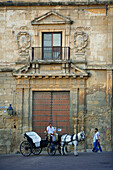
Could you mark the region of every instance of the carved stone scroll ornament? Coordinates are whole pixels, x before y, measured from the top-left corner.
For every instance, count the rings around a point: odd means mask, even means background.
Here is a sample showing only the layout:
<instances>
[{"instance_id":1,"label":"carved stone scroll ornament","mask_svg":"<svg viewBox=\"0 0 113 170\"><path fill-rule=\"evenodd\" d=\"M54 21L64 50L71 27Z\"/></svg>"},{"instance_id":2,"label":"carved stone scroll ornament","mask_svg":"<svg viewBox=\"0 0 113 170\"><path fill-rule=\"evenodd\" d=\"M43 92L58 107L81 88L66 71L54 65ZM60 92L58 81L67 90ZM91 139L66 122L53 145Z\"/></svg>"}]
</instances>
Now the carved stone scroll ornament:
<instances>
[{"instance_id":1,"label":"carved stone scroll ornament","mask_svg":"<svg viewBox=\"0 0 113 170\"><path fill-rule=\"evenodd\" d=\"M78 53L83 53L84 54L86 50L85 49L88 43L88 37L87 33L86 33L82 31L78 31L74 33L74 46L76 50L76 53L80 54Z\"/></svg>"},{"instance_id":2,"label":"carved stone scroll ornament","mask_svg":"<svg viewBox=\"0 0 113 170\"><path fill-rule=\"evenodd\" d=\"M17 43L20 55L23 56L28 56L29 54L29 49L31 45L31 38L29 34L30 33L24 32L19 32L17 35Z\"/></svg>"}]
</instances>

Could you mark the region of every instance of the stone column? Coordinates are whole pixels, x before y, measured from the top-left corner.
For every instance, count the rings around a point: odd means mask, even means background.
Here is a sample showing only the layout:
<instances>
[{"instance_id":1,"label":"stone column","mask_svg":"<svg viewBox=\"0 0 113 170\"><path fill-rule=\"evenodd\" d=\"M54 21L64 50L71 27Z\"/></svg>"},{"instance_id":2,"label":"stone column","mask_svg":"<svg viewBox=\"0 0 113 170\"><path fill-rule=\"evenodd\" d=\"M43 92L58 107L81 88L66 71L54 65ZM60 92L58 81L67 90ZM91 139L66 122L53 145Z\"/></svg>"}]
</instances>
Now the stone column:
<instances>
[{"instance_id":1,"label":"stone column","mask_svg":"<svg viewBox=\"0 0 113 170\"><path fill-rule=\"evenodd\" d=\"M29 88L29 131L32 131L32 103L33 97L33 93L31 88Z\"/></svg>"},{"instance_id":2,"label":"stone column","mask_svg":"<svg viewBox=\"0 0 113 170\"><path fill-rule=\"evenodd\" d=\"M24 88L24 96L23 103L24 101L23 106L23 130L24 132L29 131L29 128L30 124L29 126L30 121L29 123L30 113L30 95L29 88Z\"/></svg>"},{"instance_id":3,"label":"stone column","mask_svg":"<svg viewBox=\"0 0 113 170\"><path fill-rule=\"evenodd\" d=\"M107 151L111 151L112 150L111 146L112 148L112 144L111 140L113 140L112 137L112 115L113 117L112 108L112 70L107 70L107 87L106 91L107 101L107 108L106 123L107 121L106 126L106 130L105 128L106 133L106 137L105 138L107 145L106 144L106 149Z\"/></svg>"},{"instance_id":4,"label":"stone column","mask_svg":"<svg viewBox=\"0 0 113 170\"><path fill-rule=\"evenodd\" d=\"M21 132L22 134L23 132L23 103L22 105L23 101L23 89L21 89L17 88L16 93L16 111L17 117L19 117L21 122L18 123L18 128Z\"/></svg>"},{"instance_id":5,"label":"stone column","mask_svg":"<svg viewBox=\"0 0 113 170\"><path fill-rule=\"evenodd\" d=\"M21 140L22 138L23 140L23 89L21 88L17 88L16 91L16 113L18 122L17 120L16 125L16 130L15 128L16 132L15 131L16 135L15 133L16 138L14 139L13 137L13 141L15 141L15 145L14 148L15 146L15 151L19 151L19 147Z\"/></svg>"},{"instance_id":6,"label":"stone column","mask_svg":"<svg viewBox=\"0 0 113 170\"><path fill-rule=\"evenodd\" d=\"M78 104L80 105L76 107L78 107L78 122L77 120L78 124L78 132L83 131L85 132L85 120L86 106L86 92L85 94L86 89L85 85L85 81L86 80L83 79L79 80L79 87L81 87L77 90L78 96L78 101L79 99ZM85 151L85 142L81 142L79 146L79 148L81 151Z\"/></svg>"},{"instance_id":7,"label":"stone column","mask_svg":"<svg viewBox=\"0 0 113 170\"><path fill-rule=\"evenodd\" d=\"M70 90L70 102L71 100L70 105L71 119L72 123L71 121L71 129L73 129L73 132L70 132L76 134L77 132L77 126L78 128L77 120L78 116L77 115L77 89L75 88L76 89L73 88L71 92Z\"/></svg>"}]
</instances>

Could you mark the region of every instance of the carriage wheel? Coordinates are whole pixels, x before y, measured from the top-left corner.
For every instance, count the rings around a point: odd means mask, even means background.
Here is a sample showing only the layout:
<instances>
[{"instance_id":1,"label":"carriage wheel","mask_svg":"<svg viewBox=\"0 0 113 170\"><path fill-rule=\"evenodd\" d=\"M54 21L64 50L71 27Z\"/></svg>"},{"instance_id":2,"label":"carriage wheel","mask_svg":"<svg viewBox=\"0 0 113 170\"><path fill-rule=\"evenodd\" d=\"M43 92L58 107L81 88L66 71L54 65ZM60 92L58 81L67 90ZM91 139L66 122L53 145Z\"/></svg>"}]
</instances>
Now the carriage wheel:
<instances>
[{"instance_id":1,"label":"carriage wheel","mask_svg":"<svg viewBox=\"0 0 113 170\"><path fill-rule=\"evenodd\" d=\"M20 151L23 156L27 156L31 155L32 149L30 148L32 148L31 144L27 141L23 141L20 145Z\"/></svg>"},{"instance_id":2,"label":"carriage wheel","mask_svg":"<svg viewBox=\"0 0 113 170\"><path fill-rule=\"evenodd\" d=\"M50 144L47 149L48 154L51 156L55 155L56 151L55 145L54 144Z\"/></svg>"},{"instance_id":3,"label":"carriage wheel","mask_svg":"<svg viewBox=\"0 0 113 170\"><path fill-rule=\"evenodd\" d=\"M40 147L37 148L33 147L32 149L32 153L35 155L39 155L42 151L42 148Z\"/></svg>"}]
</instances>

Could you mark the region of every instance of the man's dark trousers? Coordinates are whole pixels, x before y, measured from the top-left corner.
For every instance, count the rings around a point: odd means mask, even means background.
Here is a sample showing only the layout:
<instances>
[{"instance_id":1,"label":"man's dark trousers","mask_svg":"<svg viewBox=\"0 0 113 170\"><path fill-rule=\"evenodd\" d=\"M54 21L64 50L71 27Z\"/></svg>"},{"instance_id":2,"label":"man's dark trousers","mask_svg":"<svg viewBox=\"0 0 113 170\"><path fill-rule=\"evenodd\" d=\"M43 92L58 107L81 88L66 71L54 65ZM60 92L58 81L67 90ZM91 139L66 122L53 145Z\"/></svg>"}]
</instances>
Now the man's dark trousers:
<instances>
[{"instance_id":1,"label":"man's dark trousers","mask_svg":"<svg viewBox=\"0 0 113 170\"><path fill-rule=\"evenodd\" d=\"M102 150L99 142L98 141L97 139L96 142L95 146L92 151L94 152L97 146L98 147L99 147L100 152L102 152Z\"/></svg>"}]
</instances>

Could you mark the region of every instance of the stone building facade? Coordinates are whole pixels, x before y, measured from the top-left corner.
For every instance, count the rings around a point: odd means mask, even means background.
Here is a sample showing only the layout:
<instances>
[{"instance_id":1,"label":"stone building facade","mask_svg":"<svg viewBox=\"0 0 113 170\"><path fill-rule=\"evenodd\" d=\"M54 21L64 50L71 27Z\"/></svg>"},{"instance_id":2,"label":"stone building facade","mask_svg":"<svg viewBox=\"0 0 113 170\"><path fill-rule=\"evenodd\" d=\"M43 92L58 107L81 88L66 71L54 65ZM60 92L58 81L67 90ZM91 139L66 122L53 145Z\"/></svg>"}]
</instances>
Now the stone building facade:
<instances>
[{"instance_id":1,"label":"stone building facade","mask_svg":"<svg viewBox=\"0 0 113 170\"><path fill-rule=\"evenodd\" d=\"M87 151L88 149L92 149L92 143L94 128L98 126L101 136L101 143L103 151L109 151L113 150L113 101L113 40L113 2L105 0L76 0L66 1L52 0L50 1L46 0L34 1L28 0L12 0L14 1L1 0L0 3L0 153L10 153L19 151L19 145L23 138L23 134L27 131L35 131L43 137L44 130L50 120L56 128L61 127L63 134L67 132L71 134L84 130L86 135L85 142L81 143L80 148L81 151ZM13 115L9 115L7 109L11 103L13 110Z\"/></svg>"}]
</instances>

